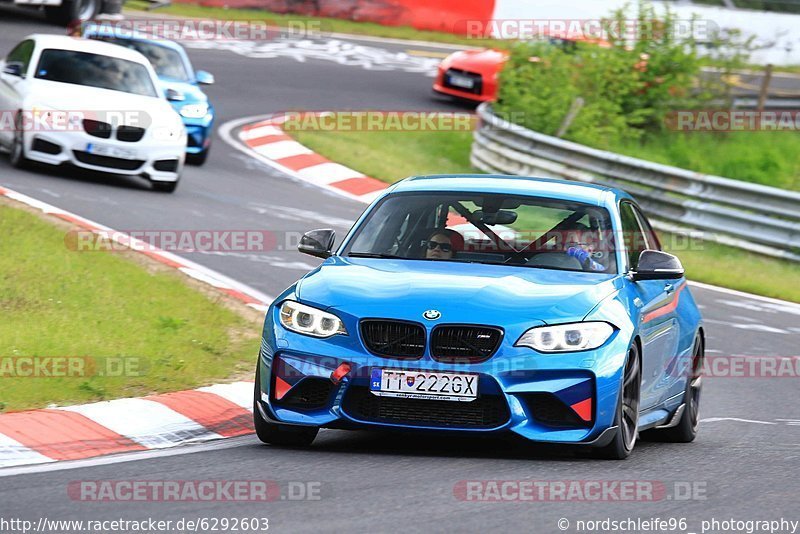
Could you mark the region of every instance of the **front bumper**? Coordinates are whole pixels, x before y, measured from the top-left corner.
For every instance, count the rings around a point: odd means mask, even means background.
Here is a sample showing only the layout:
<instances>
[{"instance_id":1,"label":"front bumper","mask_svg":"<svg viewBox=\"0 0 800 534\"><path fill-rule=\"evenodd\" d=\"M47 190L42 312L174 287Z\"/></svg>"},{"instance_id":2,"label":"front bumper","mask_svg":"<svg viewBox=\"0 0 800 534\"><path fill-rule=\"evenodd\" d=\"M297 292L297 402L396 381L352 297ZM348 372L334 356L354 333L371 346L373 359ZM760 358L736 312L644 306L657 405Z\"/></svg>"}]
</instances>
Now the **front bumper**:
<instances>
[{"instance_id":1,"label":"front bumper","mask_svg":"<svg viewBox=\"0 0 800 534\"><path fill-rule=\"evenodd\" d=\"M209 113L205 117L199 118L190 118L182 117L187 134L186 154L197 154L201 153L209 148L211 143L211 135L213 127L214 117L213 113Z\"/></svg>"},{"instance_id":2,"label":"front bumper","mask_svg":"<svg viewBox=\"0 0 800 534\"><path fill-rule=\"evenodd\" d=\"M601 349L567 354L541 354L524 347L513 347L514 339L504 339L498 352L486 362L471 364L451 364L435 361L427 350L422 359L411 361L389 359L371 354L364 347L357 329L348 328L349 335L320 340L287 331L276 321L274 306L267 314L259 360L260 391L259 404L263 416L280 423L335 428L388 428L414 430L484 433L512 432L535 442L602 446L612 434L623 367L629 341L617 332ZM466 372L479 374L478 399L468 402L406 399L374 396L369 390L370 371L372 367L449 372ZM331 380L331 374L341 363L348 363L352 370L338 385Z\"/></svg>"},{"instance_id":3,"label":"front bumper","mask_svg":"<svg viewBox=\"0 0 800 534\"><path fill-rule=\"evenodd\" d=\"M171 182L178 180L185 158L185 137L181 136L173 139L154 140L148 133L138 142L123 142L113 139L105 139L92 136L82 131L63 131L27 132L24 137L27 158L31 160L51 165L69 164L78 167L101 172L134 176L143 175L155 181ZM134 157L127 158L94 155L88 151L88 145L103 145L132 152Z\"/></svg>"}]
</instances>

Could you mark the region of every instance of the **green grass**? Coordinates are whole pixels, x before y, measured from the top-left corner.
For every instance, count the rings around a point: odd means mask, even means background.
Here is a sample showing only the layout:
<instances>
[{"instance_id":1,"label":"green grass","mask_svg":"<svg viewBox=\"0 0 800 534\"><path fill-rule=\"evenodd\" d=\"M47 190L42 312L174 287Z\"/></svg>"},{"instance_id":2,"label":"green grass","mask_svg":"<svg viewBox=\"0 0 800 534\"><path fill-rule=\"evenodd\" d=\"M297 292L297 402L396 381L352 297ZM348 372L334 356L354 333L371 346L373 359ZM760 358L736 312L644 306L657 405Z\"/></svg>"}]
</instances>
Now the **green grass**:
<instances>
[{"instance_id":1,"label":"green grass","mask_svg":"<svg viewBox=\"0 0 800 534\"><path fill-rule=\"evenodd\" d=\"M476 172L469 162L469 152L472 140L472 132L419 131L409 132L337 132L291 131L291 135L303 143L334 161L358 170L370 176L389 183L414 175L444 173L461 173Z\"/></svg>"},{"instance_id":2,"label":"green grass","mask_svg":"<svg viewBox=\"0 0 800 534\"><path fill-rule=\"evenodd\" d=\"M608 147L609 150L652 161L696 171L789 190L800 191L800 160L797 156L800 151L800 134L789 131L713 133L709 132L670 132L648 137L641 143Z\"/></svg>"},{"instance_id":3,"label":"green grass","mask_svg":"<svg viewBox=\"0 0 800 534\"><path fill-rule=\"evenodd\" d=\"M285 27L290 24L310 23L309 28L323 34L332 33L339 33L409 40L415 40L466 46L477 46L508 47L512 42L506 41L468 38L454 34L434 31L418 30L409 26L386 26L370 22L360 22L342 19L308 16L293 14L282 14L256 9L209 7L186 4L173 4L153 11L154 13L185 17L226 20L266 21L277 27ZM126 11L144 11L149 3L137 0L133 0L125 3Z\"/></svg>"},{"instance_id":4,"label":"green grass","mask_svg":"<svg viewBox=\"0 0 800 534\"><path fill-rule=\"evenodd\" d=\"M469 165L469 153L472 137L469 132L358 132L302 131L292 133L299 141L324 156L388 183L392 183L407 176L418 174L477 172ZM660 233L665 249L674 252L681 258L690 279L752 293L800 302L800 288L797 263L766 257L708 241L692 240L666 233Z\"/></svg>"},{"instance_id":5,"label":"green grass","mask_svg":"<svg viewBox=\"0 0 800 534\"><path fill-rule=\"evenodd\" d=\"M0 203L0 347L0 390L0 411L42 407L52 403L63 405L191 388L232 377L247 376L255 360L258 346L258 326L225 306L219 297L208 296L191 287L177 274L133 258L133 252L72 252L65 244L65 228L58 227L31 213ZM37 377L8 376L13 357L90 358L98 364L87 363L81 376ZM119 373L110 365L126 360L127 376L99 376Z\"/></svg>"}]
</instances>

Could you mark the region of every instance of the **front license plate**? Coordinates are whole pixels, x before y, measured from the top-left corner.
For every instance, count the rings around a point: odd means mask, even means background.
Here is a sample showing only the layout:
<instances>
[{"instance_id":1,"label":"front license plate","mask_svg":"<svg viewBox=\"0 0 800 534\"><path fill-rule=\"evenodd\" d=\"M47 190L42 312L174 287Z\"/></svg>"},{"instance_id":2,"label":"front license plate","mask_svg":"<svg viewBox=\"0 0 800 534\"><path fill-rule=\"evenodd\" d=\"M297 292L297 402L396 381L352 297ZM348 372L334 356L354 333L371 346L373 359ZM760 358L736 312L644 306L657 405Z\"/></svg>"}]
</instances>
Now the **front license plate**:
<instances>
[{"instance_id":1,"label":"front license plate","mask_svg":"<svg viewBox=\"0 0 800 534\"><path fill-rule=\"evenodd\" d=\"M132 160L139 159L135 151L108 145L93 143L88 143L87 145L86 152L94 155L118 158Z\"/></svg>"},{"instance_id":2,"label":"front license plate","mask_svg":"<svg viewBox=\"0 0 800 534\"><path fill-rule=\"evenodd\" d=\"M473 89L475 81L472 78L455 74L451 74L449 77L449 83L453 86L459 87L467 89Z\"/></svg>"},{"instance_id":3,"label":"front license plate","mask_svg":"<svg viewBox=\"0 0 800 534\"><path fill-rule=\"evenodd\" d=\"M422 399L469 402L477 399L478 389L478 375L466 373L451 373L373 368L371 372L370 389L373 395Z\"/></svg>"}]
</instances>

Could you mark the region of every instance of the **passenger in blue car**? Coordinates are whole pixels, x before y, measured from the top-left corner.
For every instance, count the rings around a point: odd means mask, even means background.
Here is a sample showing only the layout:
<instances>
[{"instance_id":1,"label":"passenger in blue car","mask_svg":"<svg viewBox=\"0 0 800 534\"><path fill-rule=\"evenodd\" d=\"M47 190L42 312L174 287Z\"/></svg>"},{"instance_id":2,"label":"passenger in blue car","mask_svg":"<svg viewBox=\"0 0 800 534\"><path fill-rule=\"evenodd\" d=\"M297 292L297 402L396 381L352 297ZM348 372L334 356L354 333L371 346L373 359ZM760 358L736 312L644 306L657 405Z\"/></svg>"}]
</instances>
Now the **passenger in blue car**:
<instances>
[{"instance_id":1,"label":"passenger in blue car","mask_svg":"<svg viewBox=\"0 0 800 534\"><path fill-rule=\"evenodd\" d=\"M426 259L451 259L455 252L463 250L464 240L462 236L456 231L448 229L439 229L429 236L425 243L425 255Z\"/></svg>"}]
</instances>

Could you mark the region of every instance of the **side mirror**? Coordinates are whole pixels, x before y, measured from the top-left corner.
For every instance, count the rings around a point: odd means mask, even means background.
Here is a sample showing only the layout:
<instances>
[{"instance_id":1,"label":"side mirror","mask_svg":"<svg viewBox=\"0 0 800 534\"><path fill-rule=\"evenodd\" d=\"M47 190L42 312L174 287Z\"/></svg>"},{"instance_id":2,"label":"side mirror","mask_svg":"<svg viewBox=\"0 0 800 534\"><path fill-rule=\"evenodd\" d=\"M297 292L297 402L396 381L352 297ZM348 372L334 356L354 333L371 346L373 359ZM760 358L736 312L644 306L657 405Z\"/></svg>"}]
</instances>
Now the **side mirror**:
<instances>
[{"instance_id":1,"label":"side mirror","mask_svg":"<svg viewBox=\"0 0 800 534\"><path fill-rule=\"evenodd\" d=\"M310 231L303 235L298 246L298 250L303 253L313 256L325 259L332 255L332 250L335 238L335 231L331 229L320 229Z\"/></svg>"},{"instance_id":2,"label":"side mirror","mask_svg":"<svg viewBox=\"0 0 800 534\"><path fill-rule=\"evenodd\" d=\"M200 70L195 73L196 80L198 84L207 85L211 85L215 83L215 79L213 75L206 71Z\"/></svg>"},{"instance_id":3,"label":"side mirror","mask_svg":"<svg viewBox=\"0 0 800 534\"><path fill-rule=\"evenodd\" d=\"M18 62L10 62L4 66L2 70L3 74L19 77L23 77L23 64Z\"/></svg>"},{"instance_id":4,"label":"side mirror","mask_svg":"<svg viewBox=\"0 0 800 534\"><path fill-rule=\"evenodd\" d=\"M682 278L685 273L684 269L679 259L675 256L665 252L653 250L643 250L640 255L638 263L637 269L633 274L633 281L644 280L673 280Z\"/></svg>"},{"instance_id":5,"label":"side mirror","mask_svg":"<svg viewBox=\"0 0 800 534\"><path fill-rule=\"evenodd\" d=\"M185 96L180 92L174 89L168 88L165 93L166 99L171 102L180 102L185 100Z\"/></svg>"}]
</instances>

